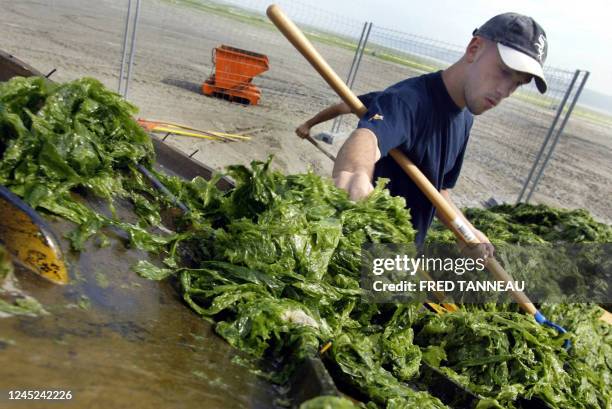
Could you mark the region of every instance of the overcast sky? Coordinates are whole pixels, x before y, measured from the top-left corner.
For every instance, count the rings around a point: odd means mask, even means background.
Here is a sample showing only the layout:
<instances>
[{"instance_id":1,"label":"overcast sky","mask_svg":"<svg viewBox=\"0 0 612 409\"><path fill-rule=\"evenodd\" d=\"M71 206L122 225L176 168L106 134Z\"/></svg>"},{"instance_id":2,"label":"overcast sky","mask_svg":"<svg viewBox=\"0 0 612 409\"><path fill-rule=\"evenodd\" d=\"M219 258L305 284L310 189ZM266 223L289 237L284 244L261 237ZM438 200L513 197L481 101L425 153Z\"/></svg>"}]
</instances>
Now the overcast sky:
<instances>
[{"instance_id":1,"label":"overcast sky","mask_svg":"<svg viewBox=\"0 0 612 409\"><path fill-rule=\"evenodd\" d=\"M371 21L375 24L460 45L467 44L474 29L496 14L509 11L525 14L534 18L546 31L549 43L548 64L556 67L570 70L581 69L592 71L586 87L612 96L612 2L605 0L516 0L510 1L488 0L428 0L424 1L360 0L302 0L303 4L308 4L361 21Z\"/></svg>"}]
</instances>

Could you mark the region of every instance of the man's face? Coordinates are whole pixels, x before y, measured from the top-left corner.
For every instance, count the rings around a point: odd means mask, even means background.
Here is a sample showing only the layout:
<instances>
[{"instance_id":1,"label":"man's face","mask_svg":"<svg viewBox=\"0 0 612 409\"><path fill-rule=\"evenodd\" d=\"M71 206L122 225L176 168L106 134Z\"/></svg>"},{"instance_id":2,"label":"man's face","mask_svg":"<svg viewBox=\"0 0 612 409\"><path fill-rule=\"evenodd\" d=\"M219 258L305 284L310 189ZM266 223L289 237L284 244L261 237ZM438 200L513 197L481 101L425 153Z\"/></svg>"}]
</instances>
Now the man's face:
<instances>
[{"instance_id":1,"label":"man's face","mask_svg":"<svg viewBox=\"0 0 612 409\"><path fill-rule=\"evenodd\" d=\"M468 57L472 59L468 69L467 79L464 85L464 94L467 108L475 115L481 114L499 104L503 99L508 97L521 85L528 83L531 79L531 75L513 70L504 64L500 56L496 43L479 38L472 41L468 47Z\"/></svg>"}]
</instances>

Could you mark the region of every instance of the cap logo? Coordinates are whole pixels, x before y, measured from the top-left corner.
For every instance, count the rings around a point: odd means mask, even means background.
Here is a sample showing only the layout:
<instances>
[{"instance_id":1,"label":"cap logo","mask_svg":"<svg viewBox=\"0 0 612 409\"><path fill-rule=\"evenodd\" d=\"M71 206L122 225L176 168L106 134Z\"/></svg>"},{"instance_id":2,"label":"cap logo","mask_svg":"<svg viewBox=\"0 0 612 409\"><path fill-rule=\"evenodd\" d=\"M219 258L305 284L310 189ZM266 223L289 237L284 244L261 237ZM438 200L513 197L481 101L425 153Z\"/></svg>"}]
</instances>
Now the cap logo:
<instances>
[{"instance_id":1,"label":"cap logo","mask_svg":"<svg viewBox=\"0 0 612 409\"><path fill-rule=\"evenodd\" d=\"M534 44L538 51L538 56L537 56L540 62L542 62L542 59L544 55L546 46L546 37L542 34L541 33L538 39L538 42L534 43Z\"/></svg>"}]
</instances>

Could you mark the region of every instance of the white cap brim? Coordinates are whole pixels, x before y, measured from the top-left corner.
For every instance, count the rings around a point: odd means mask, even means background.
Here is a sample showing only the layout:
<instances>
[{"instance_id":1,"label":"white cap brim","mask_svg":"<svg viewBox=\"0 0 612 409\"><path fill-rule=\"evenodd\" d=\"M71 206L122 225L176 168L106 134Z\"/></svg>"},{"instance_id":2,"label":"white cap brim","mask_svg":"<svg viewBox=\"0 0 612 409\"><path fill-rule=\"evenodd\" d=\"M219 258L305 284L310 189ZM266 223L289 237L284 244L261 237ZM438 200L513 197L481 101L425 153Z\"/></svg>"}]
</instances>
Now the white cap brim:
<instances>
[{"instance_id":1,"label":"white cap brim","mask_svg":"<svg viewBox=\"0 0 612 409\"><path fill-rule=\"evenodd\" d=\"M542 94L546 92L547 88L547 85L542 67L537 60L521 52L497 42L497 44L499 53L502 60L507 66L514 70L527 73L533 75L538 89Z\"/></svg>"}]
</instances>

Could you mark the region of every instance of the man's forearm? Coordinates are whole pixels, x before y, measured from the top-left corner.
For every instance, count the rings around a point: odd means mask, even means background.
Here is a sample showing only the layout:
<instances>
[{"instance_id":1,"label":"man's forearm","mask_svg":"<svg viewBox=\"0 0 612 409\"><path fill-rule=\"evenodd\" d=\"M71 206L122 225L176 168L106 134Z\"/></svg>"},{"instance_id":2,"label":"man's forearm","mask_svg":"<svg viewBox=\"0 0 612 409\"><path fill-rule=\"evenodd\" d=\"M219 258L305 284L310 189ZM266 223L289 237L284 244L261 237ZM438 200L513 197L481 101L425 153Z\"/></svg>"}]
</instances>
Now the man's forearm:
<instances>
[{"instance_id":1,"label":"man's forearm","mask_svg":"<svg viewBox=\"0 0 612 409\"><path fill-rule=\"evenodd\" d=\"M310 128L321 123L335 118L340 115L351 113L350 109L346 103L342 102L328 107L318 113L306 122L306 123Z\"/></svg>"},{"instance_id":2,"label":"man's forearm","mask_svg":"<svg viewBox=\"0 0 612 409\"><path fill-rule=\"evenodd\" d=\"M373 190L372 180L374 165L380 156L380 152L378 148L377 139L374 133L367 129L356 129L343 145L338 154L335 162L332 175L336 186L348 192L349 196L352 200L360 200L368 196Z\"/></svg>"}]
</instances>

